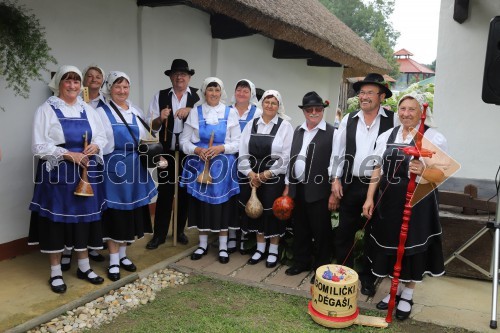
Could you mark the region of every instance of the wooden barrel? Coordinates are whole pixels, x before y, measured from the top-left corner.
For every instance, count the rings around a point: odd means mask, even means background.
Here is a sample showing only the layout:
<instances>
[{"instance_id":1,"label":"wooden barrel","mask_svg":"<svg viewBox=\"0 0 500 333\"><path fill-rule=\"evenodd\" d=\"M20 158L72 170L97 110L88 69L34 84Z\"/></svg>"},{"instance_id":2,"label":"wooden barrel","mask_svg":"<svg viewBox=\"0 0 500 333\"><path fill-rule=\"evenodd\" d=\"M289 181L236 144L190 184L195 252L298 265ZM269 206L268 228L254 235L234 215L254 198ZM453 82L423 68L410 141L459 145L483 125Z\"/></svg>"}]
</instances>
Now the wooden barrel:
<instances>
[{"instance_id":1,"label":"wooden barrel","mask_svg":"<svg viewBox=\"0 0 500 333\"><path fill-rule=\"evenodd\" d=\"M333 328L343 328L352 325L358 316L359 312L357 305L358 281L358 274L351 268L344 266L331 264L319 267L316 271L314 284L311 288L312 298L308 306L309 313L314 321L323 326Z\"/></svg>"}]
</instances>

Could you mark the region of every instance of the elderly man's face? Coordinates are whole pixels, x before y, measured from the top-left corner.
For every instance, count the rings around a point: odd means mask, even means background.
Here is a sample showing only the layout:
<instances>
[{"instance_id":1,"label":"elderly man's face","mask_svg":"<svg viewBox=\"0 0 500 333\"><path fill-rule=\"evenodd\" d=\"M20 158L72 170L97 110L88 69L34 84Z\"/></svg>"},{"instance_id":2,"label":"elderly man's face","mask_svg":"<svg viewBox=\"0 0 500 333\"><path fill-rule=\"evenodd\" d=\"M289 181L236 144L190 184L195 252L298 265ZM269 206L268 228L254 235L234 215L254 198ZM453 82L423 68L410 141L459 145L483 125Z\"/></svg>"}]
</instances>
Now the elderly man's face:
<instances>
[{"instance_id":1,"label":"elderly man's face","mask_svg":"<svg viewBox=\"0 0 500 333\"><path fill-rule=\"evenodd\" d=\"M183 91L185 91L189 85L190 80L191 76L187 73L183 72L175 72L171 73L170 78L174 91L178 92Z\"/></svg>"},{"instance_id":2,"label":"elderly man's face","mask_svg":"<svg viewBox=\"0 0 500 333\"><path fill-rule=\"evenodd\" d=\"M311 129L315 127L320 123L323 118L324 112L324 107L322 106L313 106L309 107L303 108L303 112L306 120L306 124L309 129Z\"/></svg>"}]
</instances>

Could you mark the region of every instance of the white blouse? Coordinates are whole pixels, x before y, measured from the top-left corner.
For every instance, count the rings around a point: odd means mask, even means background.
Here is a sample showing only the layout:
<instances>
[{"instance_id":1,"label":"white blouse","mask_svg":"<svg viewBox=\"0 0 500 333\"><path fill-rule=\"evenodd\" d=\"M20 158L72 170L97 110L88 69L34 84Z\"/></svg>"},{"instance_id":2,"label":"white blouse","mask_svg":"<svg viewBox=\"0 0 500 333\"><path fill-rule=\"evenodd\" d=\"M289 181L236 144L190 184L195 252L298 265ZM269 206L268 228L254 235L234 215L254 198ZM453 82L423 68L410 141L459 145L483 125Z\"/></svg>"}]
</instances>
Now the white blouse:
<instances>
[{"instance_id":1,"label":"white blouse","mask_svg":"<svg viewBox=\"0 0 500 333\"><path fill-rule=\"evenodd\" d=\"M112 125L105 111L102 107L98 107L97 112L101 119L104 129L106 137L108 141L103 150L103 154L108 154L114 151L115 145ZM128 124L133 124L133 115L142 117L142 110L134 105L129 101L127 99L128 110L123 109L115 103L116 106L123 116L125 120ZM149 134L145 127L142 124L139 119L136 119L136 122L139 128L139 135L138 142L142 139L146 139L150 138ZM113 115L117 123L124 124L120 118L112 107L108 104L107 104Z\"/></svg>"},{"instance_id":2,"label":"white blouse","mask_svg":"<svg viewBox=\"0 0 500 333\"><path fill-rule=\"evenodd\" d=\"M184 124L184 128L179 138L180 146L185 154L194 154L194 150L198 146L194 145L200 141L199 132L198 106L196 105L191 111ZM224 143L225 154L233 154L238 152L238 148L241 135L237 112L233 109L230 110L227 122L227 128ZM216 106L212 107L205 103L202 103L202 114L207 123L215 125L219 120L224 118L226 106L222 103L220 103Z\"/></svg>"},{"instance_id":3,"label":"white blouse","mask_svg":"<svg viewBox=\"0 0 500 333\"><path fill-rule=\"evenodd\" d=\"M285 174L290 160L290 153L294 130L292 126L287 120L283 120L277 132L272 144L271 150L271 154L279 157L277 161L274 162L270 169L273 175ZM248 122L242 133L239 148L239 156L238 171L247 177L251 170L249 159L249 153L248 146L251 135L252 126L253 122ZM272 130L273 126L278 123L278 115L276 115L267 125L260 116L257 122L257 133L262 134L269 134Z\"/></svg>"},{"instance_id":4,"label":"white blouse","mask_svg":"<svg viewBox=\"0 0 500 333\"><path fill-rule=\"evenodd\" d=\"M428 128L424 134L422 142L422 148L428 149L436 153L431 158L421 157L420 159L424 164L427 167L433 166L444 171L449 167L451 162L449 156L447 155L448 149L447 139L439 132L433 128ZM378 159L374 161L374 165L380 165L382 160L383 155L387 147L387 141L393 130L391 129L383 133L378 137L374 151L374 155ZM394 143L410 144L413 138L413 134L409 133L404 140L402 134L403 126L400 126L395 139ZM414 128L419 129L420 123ZM417 177L418 182L421 177Z\"/></svg>"},{"instance_id":5,"label":"white blouse","mask_svg":"<svg viewBox=\"0 0 500 333\"><path fill-rule=\"evenodd\" d=\"M246 111L245 111L241 117L240 118L239 113L235 105L233 103L232 107L236 112L240 120L247 120L250 110L253 104L250 103ZM257 118L261 116L263 112L259 107L256 107L256 109L254 115L252 119Z\"/></svg>"},{"instance_id":6,"label":"white blouse","mask_svg":"<svg viewBox=\"0 0 500 333\"><path fill-rule=\"evenodd\" d=\"M63 159L63 155L69 150L58 146L66 143L63 130L58 118L51 105L60 110L65 117L72 118L80 118L83 110L85 110L90 127L92 131L92 140L88 144L96 144L99 148L99 155L102 161L103 150L107 143L107 141L102 122L96 111L83 101L82 97L77 97L76 103L72 105L68 105L62 99L52 96L36 110L34 117L32 133L32 153L36 156L47 161L47 171L49 171ZM83 138L82 140L82 151L83 149Z\"/></svg>"}]
</instances>

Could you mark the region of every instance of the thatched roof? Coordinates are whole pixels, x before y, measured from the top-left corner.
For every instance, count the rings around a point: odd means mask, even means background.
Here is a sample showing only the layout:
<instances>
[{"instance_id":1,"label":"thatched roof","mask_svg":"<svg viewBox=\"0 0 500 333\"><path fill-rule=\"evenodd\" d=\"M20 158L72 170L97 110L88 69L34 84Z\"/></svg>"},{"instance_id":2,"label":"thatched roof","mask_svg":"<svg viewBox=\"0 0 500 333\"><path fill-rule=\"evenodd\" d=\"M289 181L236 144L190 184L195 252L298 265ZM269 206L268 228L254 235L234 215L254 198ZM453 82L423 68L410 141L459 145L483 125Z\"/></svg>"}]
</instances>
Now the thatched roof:
<instances>
[{"instance_id":1,"label":"thatched roof","mask_svg":"<svg viewBox=\"0 0 500 333\"><path fill-rule=\"evenodd\" d=\"M212 13L222 14L239 21L247 26L272 39L286 41L311 51L325 58L346 66L344 76L363 76L370 72L388 73L390 69L388 62L370 46L330 12L317 0L190 0L189 2L194 6Z\"/></svg>"}]
</instances>

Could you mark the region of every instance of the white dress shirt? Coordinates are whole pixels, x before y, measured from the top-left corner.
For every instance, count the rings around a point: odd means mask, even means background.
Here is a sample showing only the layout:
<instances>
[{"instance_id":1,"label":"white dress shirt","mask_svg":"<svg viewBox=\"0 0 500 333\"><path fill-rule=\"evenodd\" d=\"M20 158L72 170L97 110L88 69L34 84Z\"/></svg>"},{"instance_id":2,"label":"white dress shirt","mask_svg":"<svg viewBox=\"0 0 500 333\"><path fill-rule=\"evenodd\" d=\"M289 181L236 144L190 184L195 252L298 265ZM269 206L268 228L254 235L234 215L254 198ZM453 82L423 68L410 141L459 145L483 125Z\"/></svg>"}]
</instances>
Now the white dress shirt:
<instances>
[{"instance_id":1,"label":"white dress shirt","mask_svg":"<svg viewBox=\"0 0 500 333\"><path fill-rule=\"evenodd\" d=\"M292 126L288 121L283 119L274 139L271 148L271 155L279 157L273 164L270 169L273 175L286 174L286 172L290 158L290 152L294 131ZM239 156L238 171L247 177L251 170L250 166L248 145L250 140L252 128L252 122L248 122L242 133L239 148ZM272 130L273 126L278 123L278 114L273 119L266 124L260 116L257 122L257 133L262 134L269 134Z\"/></svg>"},{"instance_id":2,"label":"white dress shirt","mask_svg":"<svg viewBox=\"0 0 500 333\"><path fill-rule=\"evenodd\" d=\"M99 94L97 98L90 100L88 104L94 109L96 109L100 100L102 100L105 104L106 102L106 100L104 96L100 93Z\"/></svg>"},{"instance_id":3,"label":"white dress shirt","mask_svg":"<svg viewBox=\"0 0 500 333\"><path fill-rule=\"evenodd\" d=\"M191 91L189 87L187 87L186 91L184 91L180 100L177 97L172 87L170 93L171 97L171 104L172 108L171 112L173 112L174 120L173 133L176 134L183 132L184 123L183 119L180 119L176 117L178 110L186 107L188 93L191 94ZM159 105L159 96L160 92L158 92L152 99L150 103L148 113L145 118L148 124L150 124L152 120L158 118L160 114ZM175 150L176 139L176 135L172 135L170 150Z\"/></svg>"},{"instance_id":4,"label":"white dress shirt","mask_svg":"<svg viewBox=\"0 0 500 333\"><path fill-rule=\"evenodd\" d=\"M59 161L63 159L63 156L68 150L62 147L58 147L57 145L65 144L65 139L61 124L51 105L60 110L65 117L74 118L81 118L81 113L84 109L92 132L92 138L89 144L96 144L99 148L99 153L102 162L102 154L107 142L102 122L96 112L78 96L75 104L71 105L66 104L63 100L54 96L52 96L36 110L33 123L32 149L32 153L37 156L48 161L47 166L47 171L50 171ZM83 149L83 138L82 140L82 151Z\"/></svg>"},{"instance_id":5,"label":"white dress shirt","mask_svg":"<svg viewBox=\"0 0 500 333\"><path fill-rule=\"evenodd\" d=\"M300 127L300 128L304 130L302 145L301 149L294 164L293 170L294 174L294 178L302 182L305 178L305 174L307 151L308 147L311 142L318 132L320 130L326 131L326 124L325 120L321 120L321 122L317 126L310 130L309 130L305 121ZM288 177L288 172L285 181L287 185L289 182Z\"/></svg>"},{"instance_id":6,"label":"white dress shirt","mask_svg":"<svg viewBox=\"0 0 500 333\"><path fill-rule=\"evenodd\" d=\"M196 143L200 142L199 131L198 106L195 106L189 114L184 124L184 128L179 138L181 148L185 154L194 154L195 147L197 149ZM226 134L224 142L224 154L233 154L238 152L238 147L241 134L237 113L234 109L230 109L229 115L227 121L227 125ZM202 103L202 114L207 123L212 124L216 124L220 120L224 118L226 108L225 104L221 103L214 107L212 107L205 103Z\"/></svg>"},{"instance_id":7,"label":"white dress shirt","mask_svg":"<svg viewBox=\"0 0 500 333\"><path fill-rule=\"evenodd\" d=\"M107 143L103 149L103 154L108 154L114 151L115 145L112 125L106 113L102 107L98 107L97 112L101 119L107 139ZM133 114L142 117L142 110L135 106L127 100L128 110L123 109L115 103L116 106L121 113L125 120L129 124L133 124ZM139 135L138 142L142 139L149 139L150 135L142 124L139 119L135 119L139 129ZM108 104L108 106L117 123L124 124L120 118L116 113L114 109ZM133 140L131 143L135 143Z\"/></svg>"},{"instance_id":8,"label":"white dress shirt","mask_svg":"<svg viewBox=\"0 0 500 333\"><path fill-rule=\"evenodd\" d=\"M380 121L381 117L387 117L386 112L391 112L380 107L377 115L370 126L367 125L364 118L364 114L361 110L353 117L358 117L356 133L356 150L352 170L352 175L356 177L370 177L373 170L373 159L370 159L378 136L380 125ZM349 113L343 117L343 118L333 140L332 149L332 156L330 162L329 173L331 177L341 178L343 174L343 167L345 159L346 145L346 130ZM399 118L395 113L393 127L399 125Z\"/></svg>"}]
</instances>

